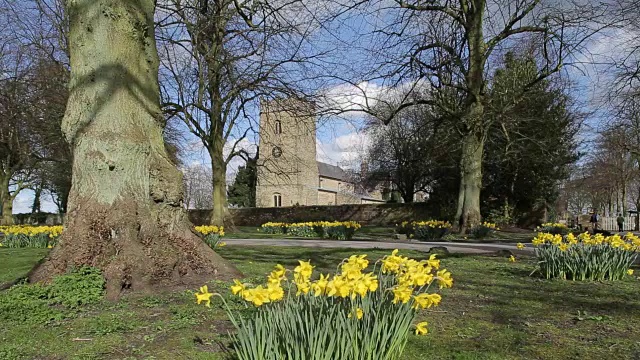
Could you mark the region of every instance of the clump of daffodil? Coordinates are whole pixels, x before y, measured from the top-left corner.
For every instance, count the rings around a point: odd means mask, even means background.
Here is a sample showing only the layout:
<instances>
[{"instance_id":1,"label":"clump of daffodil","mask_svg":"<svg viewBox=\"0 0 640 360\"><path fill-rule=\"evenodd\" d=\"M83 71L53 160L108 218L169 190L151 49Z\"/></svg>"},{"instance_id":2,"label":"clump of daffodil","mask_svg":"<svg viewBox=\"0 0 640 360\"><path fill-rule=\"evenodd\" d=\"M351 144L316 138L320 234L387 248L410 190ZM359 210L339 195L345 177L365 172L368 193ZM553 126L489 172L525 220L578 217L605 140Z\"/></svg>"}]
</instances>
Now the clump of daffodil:
<instances>
[{"instance_id":1,"label":"clump of daffodil","mask_svg":"<svg viewBox=\"0 0 640 360\"><path fill-rule=\"evenodd\" d=\"M452 226L448 221L434 220L429 220L427 221L415 221L411 222L411 226L412 234L416 238L422 240L435 240L440 239L449 233Z\"/></svg>"},{"instance_id":2,"label":"clump of daffodil","mask_svg":"<svg viewBox=\"0 0 640 360\"><path fill-rule=\"evenodd\" d=\"M617 234L610 236L599 234L592 235L586 232L577 236L571 233L564 235L557 233L539 232L532 241L538 261L538 270L547 278L560 278L574 280L618 280L623 278L637 258L640 251L640 238L632 233L621 236ZM560 224L542 224L556 227Z\"/></svg>"},{"instance_id":3,"label":"clump of daffodil","mask_svg":"<svg viewBox=\"0 0 640 360\"><path fill-rule=\"evenodd\" d=\"M256 359L252 354L260 354L260 358L271 358L339 359L347 356L361 358L399 360L402 356L402 349L396 346L405 342L412 329L418 312L438 306L444 300L439 290L453 286L452 274L442 267L435 254L424 260L411 259L395 251L376 262L370 261L366 255L353 255L343 260L332 274L318 273L311 261L299 260L297 265L290 270L279 264L268 274L264 283L255 286L236 279L231 287L231 293L246 305L257 309L246 319L227 308L229 317L237 329L234 342L237 357L241 360ZM427 334L426 322L416 324L416 334L423 335ZM209 304L204 297L209 291L200 291L197 301ZM360 339L357 347L345 339Z\"/></svg>"},{"instance_id":4,"label":"clump of daffodil","mask_svg":"<svg viewBox=\"0 0 640 360\"><path fill-rule=\"evenodd\" d=\"M277 222L269 222L261 225L259 231L269 234L285 234L298 237L318 237L339 240L347 240L351 239L356 231L361 228L360 224L354 221L342 221L344 222L335 221L331 222L327 221L318 221L314 222L285 223Z\"/></svg>"},{"instance_id":5,"label":"clump of daffodil","mask_svg":"<svg viewBox=\"0 0 640 360\"><path fill-rule=\"evenodd\" d=\"M0 233L4 235L3 243L2 246L9 248L22 248L26 247L43 248L53 248L57 242L57 241L63 230L63 226L42 226L20 225L14 225L12 226L0 226Z\"/></svg>"},{"instance_id":6,"label":"clump of daffodil","mask_svg":"<svg viewBox=\"0 0 640 360\"><path fill-rule=\"evenodd\" d=\"M206 226L196 226L194 230L203 235L205 243L214 249L226 246L225 242L221 241L221 239L225 234L223 226L204 225Z\"/></svg>"}]
</instances>

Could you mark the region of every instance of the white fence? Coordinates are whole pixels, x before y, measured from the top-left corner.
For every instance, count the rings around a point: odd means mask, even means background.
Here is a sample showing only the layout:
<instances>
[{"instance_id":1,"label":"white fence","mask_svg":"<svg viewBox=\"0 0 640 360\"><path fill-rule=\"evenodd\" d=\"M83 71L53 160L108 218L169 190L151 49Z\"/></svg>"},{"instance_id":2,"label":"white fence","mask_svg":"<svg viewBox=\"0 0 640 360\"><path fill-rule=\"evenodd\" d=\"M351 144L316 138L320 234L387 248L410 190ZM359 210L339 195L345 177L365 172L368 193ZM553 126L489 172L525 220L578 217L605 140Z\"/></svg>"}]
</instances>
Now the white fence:
<instances>
[{"instance_id":1,"label":"white fence","mask_svg":"<svg viewBox=\"0 0 640 360\"><path fill-rule=\"evenodd\" d=\"M617 217L607 217L601 216L598 220L598 228L602 230L613 231L617 231L619 230L617 222ZM628 216L624 218L623 231L633 231L635 228L637 217L635 216ZM589 226L592 224L588 224Z\"/></svg>"}]
</instances>

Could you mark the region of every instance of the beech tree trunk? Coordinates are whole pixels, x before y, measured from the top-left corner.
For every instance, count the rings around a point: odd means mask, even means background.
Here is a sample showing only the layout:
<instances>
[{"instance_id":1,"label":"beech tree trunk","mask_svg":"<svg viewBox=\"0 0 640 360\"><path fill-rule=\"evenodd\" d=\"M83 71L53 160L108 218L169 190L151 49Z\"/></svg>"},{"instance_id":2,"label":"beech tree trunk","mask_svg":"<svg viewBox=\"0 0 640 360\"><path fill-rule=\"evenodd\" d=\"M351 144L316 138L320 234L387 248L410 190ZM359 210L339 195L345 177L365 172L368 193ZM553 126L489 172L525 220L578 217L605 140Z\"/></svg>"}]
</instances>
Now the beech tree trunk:
<instances>
[{"instance_id":1,"label":"beech tree trunk","mask_svg":"<svg viewBox=\"0 0 640 360\"><path fill-rule=\"evenodd\" d=\"M480 223L481 219L480 208L480 194L482 183L482 175L483 139L482 135L472 132L463 138L462 155L460 165L461 176L458 203L458 208L456 216L457 225L461 233L465 233L466 230Z\"/></svg>"},{"instance_id":2,"label":"beech tree trunk","mask_svg":"<svg viewBox=\"0 0 640 360\"><path fill-rule=\"evenodd\" d=\"M486 48L483 31L486 0L472 0L471 9L467 15L467 35L469 55L468 64L469 68L466 80L469 93L466 104L467 108L465 116L462 120L464 125L460 166L461 175L456 220L457 226L461 233L465 233L467 229L479 224L481 220L480 207L480 193L482 185L482 162L484 147L485 132L484 105L485 81L484 76L486 57Z\"/></svg>"},{"instance_id":3,"label":"beech tree trunk","mask_svg":"<svg viewBox=\"0 0 640 360\"><path fill-rule=\"evenodd\" d=\"M212 169L212 210L211 225L222 226L229 222L229 217L227 208L226 163L223 158L223 154L222 149L217 149L217 144L224 144L221 138L219 142L215 142L212 151L210 153Z\"/></svg>"},{"instance_id":4,"label":"beech tree trunk","mask_svg":"<svg viewBox=\"0 0 640 360\"><path fill-rule=\"evenodd\" d=\"M6 176L4 177L0 177L0 198L2 214L0 225L4 225L6 226L14 224L12 211L13 209L13 198L9 190L9 186L10 176Z\"/></svg>"},{"instance_id":5,"label":"beech tree trunk","mask_svg":"<svg viewBox=\"0 0 640 360\"><path fill-rule=\"evenodd\" d=\"M61 240L43 264L31 274L31 281L46 281L77 266L88 265L101 268L107 282L107 298L116 299L127 290L146 292L163 288L182 288L199 286L215 278L224 279L240 275L237 270L209 248L193 231L183 208L182 176L172 163L164 147L161 124L162 116L159 104L158 59L154 35L154 0L73 0L66 3L70 23L71 91L62 127L63 132L73 148L73 176L65 227Z\"/></svg>"}]
</instances>

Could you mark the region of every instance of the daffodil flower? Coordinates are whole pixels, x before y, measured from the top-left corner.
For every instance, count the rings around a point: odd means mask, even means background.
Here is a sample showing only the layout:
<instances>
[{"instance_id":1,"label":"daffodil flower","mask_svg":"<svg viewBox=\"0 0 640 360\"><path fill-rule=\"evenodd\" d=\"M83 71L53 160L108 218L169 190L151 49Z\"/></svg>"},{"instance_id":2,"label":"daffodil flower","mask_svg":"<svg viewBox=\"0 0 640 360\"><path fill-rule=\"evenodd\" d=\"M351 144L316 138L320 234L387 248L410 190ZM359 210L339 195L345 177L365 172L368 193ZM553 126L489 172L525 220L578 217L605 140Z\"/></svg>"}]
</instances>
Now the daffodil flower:
<instances>
[{"instance_id":1,"label":"daffodil flower","mask_svg":"<svg viewBox=\"0 0 640 360\"><path fill-rule=\"evenodd\" d=\"M418 335L427 335L428 331L427 327L428 323L426 322L421 322L416 325L415 334Z\"/></svg>"},{"instance_id":2,"label":"daffodil flower","mask_svg":"<svg viewBox=\"0 0 640 360\"><path fill-rule=\"evenodd\" d=\"M195 294L197 302L197 304L202 304L200 303L205 302L205 306L210 307L210 299L213 295L214 294L208 292L208 287L209 286L205 285L200 288L200 292Z\"/></svg>"}]
</instances>

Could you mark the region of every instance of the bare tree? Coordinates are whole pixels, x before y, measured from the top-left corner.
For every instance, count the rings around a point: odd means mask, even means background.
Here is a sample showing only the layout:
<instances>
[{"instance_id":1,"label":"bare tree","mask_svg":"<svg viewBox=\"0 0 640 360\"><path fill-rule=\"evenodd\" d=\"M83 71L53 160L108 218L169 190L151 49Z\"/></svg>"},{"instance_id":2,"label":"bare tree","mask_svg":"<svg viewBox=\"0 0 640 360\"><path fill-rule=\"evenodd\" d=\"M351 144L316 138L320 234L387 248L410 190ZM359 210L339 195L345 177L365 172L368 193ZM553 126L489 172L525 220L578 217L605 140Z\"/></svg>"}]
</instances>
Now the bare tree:
<instances>
[{"instance_id":1,"label":"bare tree","mask_svg":"<svg viewBox=\"0 0 640 360\"><path fill-rule=\"evenodd\" d=\"M211 195L213 191L211 179L212 178L211 169L201 165L193 165L183 169L185 193L185 206L189 209L203 210L212 208L212 199Z\"/></svg>"},{"instance_id":2,"label":"bare tree","mask_svg":"<svg viewBox=\"0 0 640 360\"><path fill-rule=\"evenodd\" d=\"M378 55L371 51L369 72L360 76L369 82L376 81L384 88L402 88L403 99L399 102L385 103L384 99L368 98L367 103L374 103L377 110L386 105L386 111L377 113L365 105L365 111L370 111L387 122L405 108L417 105L428 105L457 120L455 127L461 138L460 181L456 222L462 231L480 221L480 193L482 186L482 161L486 137L492 118L484 115L491 99L487 96L488 81L500 62L496 60L507 51L524 44L533 44L538 71L530 83L521 85L513 98L517 99L536 83L560 71L584 45L586 39L602 27L597 24L598 9L590 2L583 1L501 0L437 0L429 1L395 0L392 4L383 1L377 2L366 1L361 3L380 20L371 35L371 48L377 51ZM425 97L415 97L415 90L429 89Z\"/></svg>"},{"instance_id":3,"label":"bare tree","mask_svg":"<svg viewBox=\"0 0 640 360\"><path fill-rule=\"evenodd\" d=\"M159 36L161 40L162 66L161 70L165 111L171 116L179 117L193 135L197 136L210 156L212 172L212 224L221 225L227 220L226 177L227 166L233 158L246 151L239 146L249 133L259 126L256 115L260 99L294 96L300 96L300 90L291 77L295 67L309 58L303 51L310 25L302 26L288 17L296 2L274 6L267 2L253 3L230 0L169 0L161 3L159 14ZM226 146L231 148L224 152Z\"/></svg>"},{"instance_id":4,"label":"bare tree","mask_svg":"<svg viewBox=\"0 0 640 360\"><path fill-rule=\"evenodd\" d=\"M4 54L0 53L0 61L5 65L0 70L0 108L0 199L2 207L2 224L7 225L13 225L13 202L19 193L29 186L29 182L31 178L34 160L32 154L34 150L34 143L31 128L33 116L32 110L29 106L29 101L33 99L27 86L28 68L23 61L23 56L19 47L18 52L10 53L6 44L0 51L5 50Z\"/></svg>"}]
</instances>

